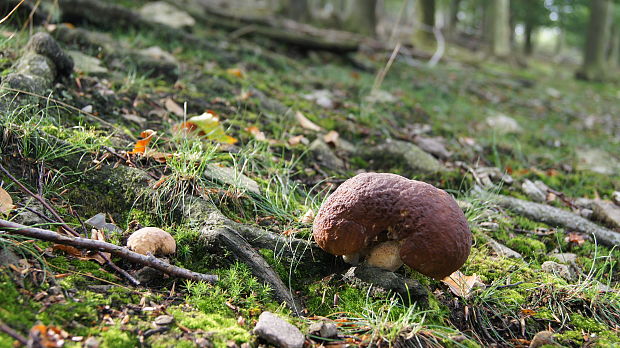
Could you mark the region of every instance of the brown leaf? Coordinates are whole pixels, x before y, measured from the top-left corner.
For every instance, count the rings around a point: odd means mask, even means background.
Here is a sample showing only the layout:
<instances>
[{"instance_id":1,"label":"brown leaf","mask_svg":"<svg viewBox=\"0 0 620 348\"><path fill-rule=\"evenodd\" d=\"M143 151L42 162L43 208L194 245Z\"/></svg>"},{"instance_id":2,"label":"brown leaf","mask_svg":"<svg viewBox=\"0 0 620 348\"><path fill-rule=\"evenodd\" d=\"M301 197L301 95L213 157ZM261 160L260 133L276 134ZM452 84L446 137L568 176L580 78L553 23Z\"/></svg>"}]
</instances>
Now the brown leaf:
<instances>
[{"instance_id":1,"label":"brown leaf","mask_svg":"<svg viewBox=\"0 0 620 348\"><path fill-rule=\"evenodd\" d=\"M323 140L328 144L330 144L334 146L338 143L339 135L339 133L335 131L332 130L323 136Z\"/></svg>"},{"instance_id":2,"label":"brown leaf","mask_svg":"<svg viewBox=\"0 0 620 348\"><path fill-rule=\"evenodd\" d=\"M246 131L253 135L256 140L263 141L267 140L266 136L265 135L258 127L254 126L250 126L250 127L245 128Z\"/></svg>"},{"instance_id":3,"label":"brown leaf","mask_svg":"<svg viewBox=\"0 0 620 348\"><path fill-rule=\"evenodd\" d=\"M314 123L304 116L301 112L297 111L295 115L296 120L298 121L303 128L314 131L318 132L323 130L324 129Z\"/></svg>"},{"instance_id":4,"label":"brown leaf","mask_svg":"<svg viewBox=\"0 0 620 348\"><path fill-rule=\"evenodd\" d=\"M146 149L152 138L156 133L155 131L151 130L145 130L139 135L143 138L139 140L135 143L134 150L133 150L127 153L132 154L136 154L140 153L141 154L145 153Z\"/></svg>"},{"instance_id":5,"label":"brown leaf","mask_svg":"<svg viewBox=\"0 0 620 348\"><path fill-rule=\"evenodd\" d=\"M453 293L457 296L467 298L471 294L472 290L476 287L484 286L480 278L475 274L470 276L466 276L459 271L457 271L452 274L441 281L448 286L452 293Z\"/></svg>"},{"instance_id":6,"label":"brown leaf","mask_svg":"<svg viewBox=\"0 0 620 348\"><path fill-rule=\"evenodd\" d=\"M308 142L307 138L306 138L302 135L296 135L298 136L294 136L288 139L288 143L292 146L297 145L301 143L303 144L307 144Z\"/></svg>"},{"instance_id":7,"label":"brown leaf","mask_svg":"<svg viewBox=\"0 0 620 348\"><path fill-rule=\"evenodd\" d=\"M184 111L183 107L182 107L173 100L170 98L166 98L164 102L165 109L171 112L177 116L182 117L184 116Z\"/></svg>"},{"instance_id":8,"label":"brown leaf","mask_svg":"<svg viewBox=\"0 0 620 348\"><path fill-rule=\"evenodd\" d=\"M0 187L0 213L5 214L6 214L15 208L14 204L13 206L13 201L11 197L7 191Z\"/></svg>"}]
</instances>

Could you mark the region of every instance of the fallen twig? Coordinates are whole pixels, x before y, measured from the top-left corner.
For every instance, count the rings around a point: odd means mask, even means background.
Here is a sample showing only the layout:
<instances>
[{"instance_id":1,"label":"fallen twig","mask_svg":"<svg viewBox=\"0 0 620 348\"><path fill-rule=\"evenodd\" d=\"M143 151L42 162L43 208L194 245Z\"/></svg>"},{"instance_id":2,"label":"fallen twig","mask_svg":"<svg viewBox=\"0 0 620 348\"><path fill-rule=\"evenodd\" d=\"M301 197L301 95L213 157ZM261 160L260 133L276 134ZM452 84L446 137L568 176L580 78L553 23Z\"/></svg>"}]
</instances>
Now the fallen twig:
<instances>
[{"instance_id":1,"label":"fallen twig","mask_svg":"<svg viewBox=\"0 0 620 348\"><path fill-rule=\"evenodd\" d=\"M32 192L20 182L5 168L0 163L0 170L13 182L20 187L20 189L41 203L57 220L65 231L75 237L80 237L79 233L65 223L56 210L41 196ZM134 285L140 285L140 282L130 274L113 263L107 255L99 252L100 257L104 260L105 264L126 278Z\"/></svg>"},{"instance_id":2,"label":"fallen twig","mask_svg":"<svg viewBox=\"0 0 620 348\"><path fill-rule=\"evenodd\" d=\"M0 320L0 330L19 342L21 345L26 346L28 342L26 338L17 332Z\"/></svg>"},{"instance_id":3,"label":"fallen twig","mask_svg":"<svg viewBox=\"0 0 620 348\"><path fill-rule=\"evenodd\" d=\"M79 248L107 252L132 262L154 268L166 274L181 278L212 283L218 280L218 276L198 273L172 265L157 258L151 255L146 256L132 251L124 247L101 241L78 237L67 236L48 230L30 227L23 225L0 219L0 230L10 233L46 241L73 246Z\"/></svg>"}]
</instances>

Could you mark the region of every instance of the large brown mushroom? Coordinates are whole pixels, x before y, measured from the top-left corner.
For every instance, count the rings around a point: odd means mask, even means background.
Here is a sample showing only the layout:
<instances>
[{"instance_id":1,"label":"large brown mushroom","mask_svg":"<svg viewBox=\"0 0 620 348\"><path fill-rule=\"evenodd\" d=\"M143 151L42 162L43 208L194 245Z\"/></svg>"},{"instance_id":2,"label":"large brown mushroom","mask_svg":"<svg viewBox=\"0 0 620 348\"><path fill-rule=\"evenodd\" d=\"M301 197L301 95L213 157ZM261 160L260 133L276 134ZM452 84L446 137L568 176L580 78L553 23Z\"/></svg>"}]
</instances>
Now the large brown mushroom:
<instances>
[{"instance_id":1,"label":"large brown mushroom","mask_svg":"<svg viewBox=\"0 0 620 348\"><path fill-rule=\"evenodd\" d=\"M386 264L392 265L391 270L400 266L393 258L396 252L404 263L420 273L438 279L442 279L460 268L469 256L471 245L471 234L465 216L453 198L446 192L426 183L408 179L399 175L383 173L363 173L347 180L324 202L316 216L313 227L313 236L320 247L333 255L346 255L353 260L355 254L369 255L370 265L379 266ZM392 258L385 262L385 257ZM376 245L379 250L373 250ZM381 260L376 262L371 259Z\"/></svg>"},{"instance_id":2,"label":"large brown mushroom","mask_svg":"<svg viewBox=\"0 0 620 348\"><path fill-rule=\"evenodd\" d=\"M144 227L131 234L127 241L127 247L135 252L145 255L153 254L154 255L167 255L175 253L176 249L176 243L173 237L168 232L156 227Z\"/></svg>"}]
</instances>

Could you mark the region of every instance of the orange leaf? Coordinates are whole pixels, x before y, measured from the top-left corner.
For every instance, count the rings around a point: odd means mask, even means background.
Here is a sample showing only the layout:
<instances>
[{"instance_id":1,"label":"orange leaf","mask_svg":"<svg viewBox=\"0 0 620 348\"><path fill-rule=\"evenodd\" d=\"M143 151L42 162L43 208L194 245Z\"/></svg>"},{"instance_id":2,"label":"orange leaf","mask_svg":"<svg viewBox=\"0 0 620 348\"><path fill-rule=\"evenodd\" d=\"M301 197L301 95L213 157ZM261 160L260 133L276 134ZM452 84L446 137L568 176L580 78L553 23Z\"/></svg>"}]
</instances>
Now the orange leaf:
<instances>
[{"instance_id":1,"label":"orange leaf","mask_svg":"<svg viewBox=\"0 0 620 348\"><path fill-rule=\"evenodd\" d=\"M243 78L244 76L244 74L242 70L238 68L230 68L225 71L230 75L239 78Z\"/></svg>"},{"instance_id":2,"label":"orange leaf","mask_svg":"<svg viewBox=\"0 0 620 348\"><path fill-rule=\"evenodd\" d=\"M253 135L256 140L262 141L266 140L266 136L265 135L258 127L254 126L251 126L244 129Z\"/></svg>"},{"instance_id":3,"label":"orange leaf","mask_svg":"<svg viewBox=\"0 0 620 348\"><path fill-rule=\"evenodd\" d=\"M0 213L5 214L6 214L16 207L13 205L13 201L11 197L7 191L0 187Z\"/></svg>"},{"instance_id":4,"label":"orange leaf","mask_svg":"<svg viewBox=\"0 0 620 348\"><path fill-rule=\"evenodd\" d=\"M139 135L143 138L139 140L138 140L135 145L133 151L127 153L132 154L145 153L146 149L152 138L156 133L155 131L151 130L145 130Z\"/></svg>"}]
</instances>

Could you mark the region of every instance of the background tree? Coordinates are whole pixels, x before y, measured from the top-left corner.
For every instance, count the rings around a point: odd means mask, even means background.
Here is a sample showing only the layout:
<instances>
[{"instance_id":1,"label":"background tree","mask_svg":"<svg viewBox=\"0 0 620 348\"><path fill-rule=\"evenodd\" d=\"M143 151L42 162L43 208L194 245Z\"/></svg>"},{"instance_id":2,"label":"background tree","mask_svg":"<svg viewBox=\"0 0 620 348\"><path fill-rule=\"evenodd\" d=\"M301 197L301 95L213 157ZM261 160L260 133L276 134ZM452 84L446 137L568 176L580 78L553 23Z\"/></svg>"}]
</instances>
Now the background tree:
<instances>
[{"instance_id":1,"label":"background tree","mask_svg":"<svg viewBox=\"0 0 620 348\"><path fill-rule=\"evenodd\" d=\"M526 55L531 55L534 50L534 35L537 29L543 26L553 25L553 23L550 18L550 11L545 5L545 1L535 0L521 0L517 1L512 1L510 5L510 10L515 23L523 25L523 50Z\"/></svg>"},{"instance_id":2,"label":"background tree","mask_svg":"<svg viewBox=\"0 0 620 348\"><path fill-rule=\"evenodd\" d=\"M486 3L485 20L486 24L485 28L488 47L490 54L497 57L505 57L509 55L510 51L510 25L509 21L510 7L510 0L487 0Z\"/></svg>"},{"instance_id":3,"label":"background tree","mask_svg":"<svg viewBox=\"0 0 620 348\"><path fill-rule=\"evenodd\" d=\"M306 21L310 19L310 10L308 0L282 0L280 10L281 14L294 20L299 21Z\"/></svg>"},{"instance_id":4,"label":"background tree","mask_svg":"<svg viewBox=\"0 0 620 348\"><path fill-rule=\"evenodd\" d=\"M587 31L586 43L584 47L584 56L582 68L576 74L577 78L588 80L602 80L608 70L607 61L607 50L610 36L613 11L614 7L612 0L591 0L590 7L590 19Z\"/></svg>"},{"instance_id":5,"label":"background tree","mask_svg":"<svg viewBox=\"0 0 620 348\"><path fill-rule=\"evenodd\" d=\"M344 6L344 11L342 20L343 24L343 29L359 33L370 36L375 36L376 32L377 18L377 0L346 0Z\"/></svg>"}]
</instances>

